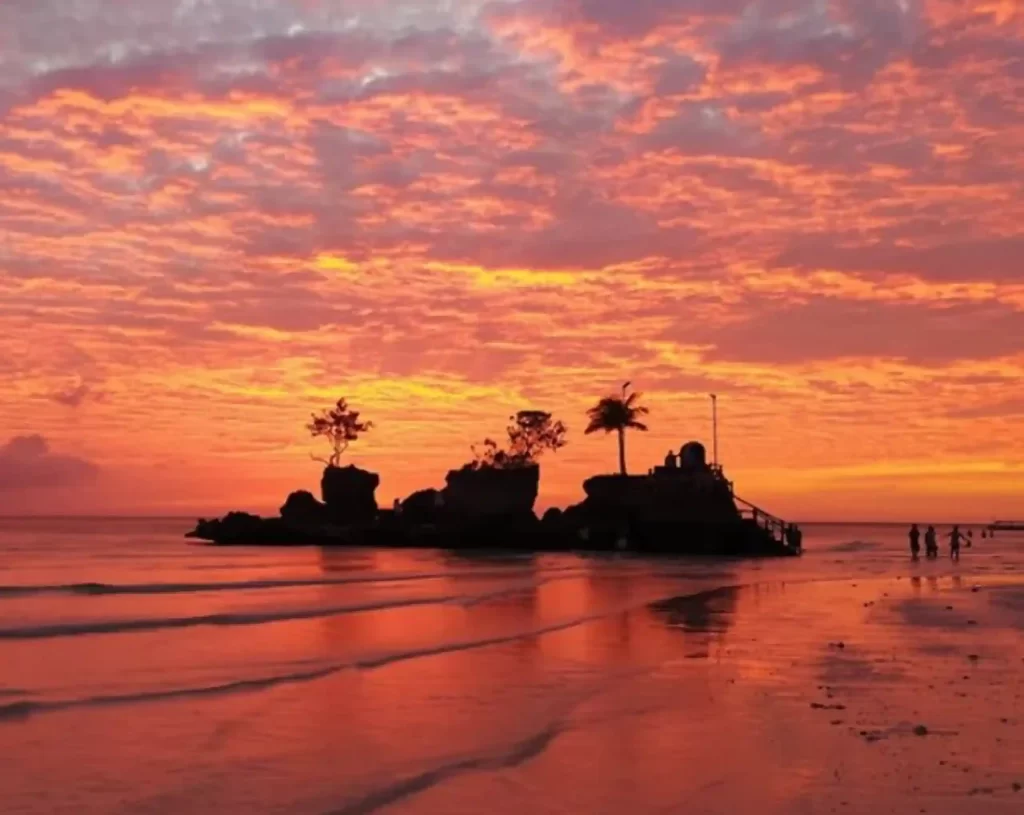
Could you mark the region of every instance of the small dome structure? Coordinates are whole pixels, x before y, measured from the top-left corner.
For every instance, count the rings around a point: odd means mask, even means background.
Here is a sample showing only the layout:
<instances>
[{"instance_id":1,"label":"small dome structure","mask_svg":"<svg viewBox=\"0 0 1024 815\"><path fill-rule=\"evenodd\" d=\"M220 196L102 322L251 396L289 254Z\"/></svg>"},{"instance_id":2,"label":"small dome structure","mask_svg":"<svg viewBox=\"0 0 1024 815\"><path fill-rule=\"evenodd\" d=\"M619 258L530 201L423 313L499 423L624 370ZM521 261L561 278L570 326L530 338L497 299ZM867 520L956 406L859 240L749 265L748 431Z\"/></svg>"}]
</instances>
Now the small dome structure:
<instances>
[{"instance_id":1,"label":"small dome structure","mask_svg":"<svg viewBox=\"0 0 1024 815\"><path fill-rule=\"evenodd\" d=\"M680 453L681 468L689 470L694 470L705 469L707 466L706 448L700 442L694 441L690 441L682 446Z\"/></svg>"}]
</instances>

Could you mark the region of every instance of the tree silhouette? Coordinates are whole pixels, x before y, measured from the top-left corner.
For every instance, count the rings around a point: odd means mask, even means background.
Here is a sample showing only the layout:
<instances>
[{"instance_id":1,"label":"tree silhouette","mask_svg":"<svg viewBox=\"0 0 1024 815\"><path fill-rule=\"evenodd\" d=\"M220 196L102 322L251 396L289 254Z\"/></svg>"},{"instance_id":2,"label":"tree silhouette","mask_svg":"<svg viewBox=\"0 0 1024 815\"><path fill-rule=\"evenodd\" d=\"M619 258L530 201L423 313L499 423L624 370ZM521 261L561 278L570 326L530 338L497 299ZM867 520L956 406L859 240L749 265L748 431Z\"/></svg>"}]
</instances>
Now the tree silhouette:
<instances>
[{"instance_id":1,"label":"tree silhouette","mask_svg":"<svg viewBox=\"0 0 1024 815\"><path fill-rule=\"evenodd\" d=\"M333 408L312 415L312 419L307 428L313 437L324 437L331 445L333 452L329 459L313 456L314 460L323 462L331 467L337 467L341 457L351 442L356 441L360 435L373 428L372 422L359 422L360 413L349 408L345 399L341 397Z\"/></svg>"},{"instance_id":2,"label":"tree silhouette","mask_svg":"<svg viewBox=\"0 0 1024 815\"><path fill-rule=\"evenodd\" d=\"M491 468L498 469L513 469L533 465L545 451L556 451L566 445L567 427L560 421L553 421L552 414L544 411L521 411L511 417L506 431L508 439L507 449L499 447L498 443L492 439L486 439L480 450L473 446L475 461L468 466L473 469Z\"/></svg>"},{"instance_id":3,"label":"tree silhouette","mask_svg":"<svg viewBox=\"0 0 1024 815\"><path fill-rule=\"evenodd\" d=\"M587 412L590 422L584 433L587 435L601 430L607 433L614 431L618 433L620 475L627 475L625 451L625 432L628 428L647 432L648 427L638 419L648 414L649 409L637 403L642 395L635 393L627 393L631 382L626 382L622 387L621 396L611 396L603 398Z\"/></svg>"}]
</instances>

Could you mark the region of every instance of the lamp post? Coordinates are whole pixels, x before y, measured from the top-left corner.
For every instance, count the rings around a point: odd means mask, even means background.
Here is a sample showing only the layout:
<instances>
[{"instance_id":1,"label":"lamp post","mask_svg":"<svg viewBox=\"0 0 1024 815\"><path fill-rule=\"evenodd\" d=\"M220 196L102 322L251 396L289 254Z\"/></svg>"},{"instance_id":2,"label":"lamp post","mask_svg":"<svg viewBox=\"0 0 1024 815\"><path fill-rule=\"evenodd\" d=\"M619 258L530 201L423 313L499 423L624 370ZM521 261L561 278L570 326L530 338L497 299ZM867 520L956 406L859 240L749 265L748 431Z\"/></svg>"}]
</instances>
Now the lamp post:
<instances>
[{"instance_id":1,"label":"lamp post","mask_svg":"<svg viewBox=\"0 0 1024 815\"><path fill-rule=\"evenodd\" d=\"M713 437L713 463L716 468L719 464L718 453L718 439L717 416L717 394L710 394L712 405Z\"/></svg>"}]
</instances>

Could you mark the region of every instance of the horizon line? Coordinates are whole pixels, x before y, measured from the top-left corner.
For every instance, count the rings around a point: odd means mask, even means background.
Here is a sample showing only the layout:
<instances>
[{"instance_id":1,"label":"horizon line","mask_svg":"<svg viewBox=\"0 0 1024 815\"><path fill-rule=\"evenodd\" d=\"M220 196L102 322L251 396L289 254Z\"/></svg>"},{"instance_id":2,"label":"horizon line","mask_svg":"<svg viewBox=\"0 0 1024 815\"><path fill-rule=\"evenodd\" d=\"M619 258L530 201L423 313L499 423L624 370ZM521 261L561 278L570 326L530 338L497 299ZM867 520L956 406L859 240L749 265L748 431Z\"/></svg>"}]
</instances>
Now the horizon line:
<instances>
[{"instance_id":1,"label":"horizon line","mask_svg":"<svg viewBox=\"0 0 1024 815\"><path fill-rule=\"evenodd\" d=\"M191 522L203 517L203 513L171 514L156 513L152 514L126 514L120 513L98 514L0 514L0 521L11 520L187 520ZM831 520L813 519L811 520L794 520L793 523L809 525L858 526L904 526L928 524L943 526L987 526L999 521L987 520L976 520L972 521L956 520L923 521L917 520Z\"/></svg>"}]
</instances>

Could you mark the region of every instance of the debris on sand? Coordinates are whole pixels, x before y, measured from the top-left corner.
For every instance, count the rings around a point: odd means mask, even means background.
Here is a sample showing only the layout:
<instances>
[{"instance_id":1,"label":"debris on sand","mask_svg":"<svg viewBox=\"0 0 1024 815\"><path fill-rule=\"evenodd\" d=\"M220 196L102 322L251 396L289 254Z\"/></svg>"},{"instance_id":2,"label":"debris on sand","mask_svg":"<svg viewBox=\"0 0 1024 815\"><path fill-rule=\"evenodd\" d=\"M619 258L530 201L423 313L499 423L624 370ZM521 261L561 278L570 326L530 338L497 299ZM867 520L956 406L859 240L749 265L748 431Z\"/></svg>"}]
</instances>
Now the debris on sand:
<instances>
[{"instance_id":1,"label":"debris on sand","mask_svg":"<svg viewBox=\"0 0 1024 815\"><path fill-rule=\"evenodd\" d=\"M926 736L929 732L927 727L923 725L919 724L913 728L913 733L918 736Z\"/></svg>"},{"instance_id":2,"label":"debris on sand","mask_svg":"<svg viewBox=\"0 0 1024 815\"><path fill-rule=\"evenodd\" d=\"M812 709L823 710L845 710L847 706L840 704L832 704L830 705L814 702L810 705Z\"/></svg>"}]
</instances>

